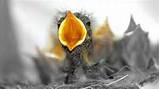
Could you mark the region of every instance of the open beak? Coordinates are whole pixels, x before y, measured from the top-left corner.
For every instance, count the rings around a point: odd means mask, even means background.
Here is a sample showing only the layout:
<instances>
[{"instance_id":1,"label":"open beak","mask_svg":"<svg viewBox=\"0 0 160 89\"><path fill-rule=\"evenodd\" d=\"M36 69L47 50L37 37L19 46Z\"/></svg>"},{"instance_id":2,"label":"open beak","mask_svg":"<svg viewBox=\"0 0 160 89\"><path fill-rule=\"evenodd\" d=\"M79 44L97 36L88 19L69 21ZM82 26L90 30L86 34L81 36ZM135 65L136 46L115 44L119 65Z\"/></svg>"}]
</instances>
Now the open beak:
<instances>
[{"instance_id":1,"label":"open beak","mask_svg":"<svg viewBox=\"0 0 160 89\"><path fill-rule=\"evenodd\" d=\"M58 33L59 41L60 39L61 44L65 46L71 51L79 45L83 43L85 39L87 34L87 30L86 30L85 26L82 21L75 16L71 11L68 11L67 14L66 18L64 19L60 25Z\"/></svg>"}]
</instances>

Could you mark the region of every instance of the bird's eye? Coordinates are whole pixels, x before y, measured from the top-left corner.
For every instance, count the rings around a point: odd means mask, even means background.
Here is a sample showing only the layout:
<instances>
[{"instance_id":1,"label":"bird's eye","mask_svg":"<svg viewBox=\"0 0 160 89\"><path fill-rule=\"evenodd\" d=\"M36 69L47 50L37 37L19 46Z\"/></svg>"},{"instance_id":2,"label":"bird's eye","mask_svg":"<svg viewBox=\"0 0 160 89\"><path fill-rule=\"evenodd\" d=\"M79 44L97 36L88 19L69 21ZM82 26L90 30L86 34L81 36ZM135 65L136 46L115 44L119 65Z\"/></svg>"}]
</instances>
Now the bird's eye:
<instances>
[{"instance_id":1,"label":"bird's eye","mask_svg":"<svg viewBox=\"0 0 160 89\"><path fill-rule=\"evenodd\" d=\"M60 23L57 24L59 29L60 26Z\"/></svg>"},{"instance_id":2,"label":"bird's eye","mask_svg":"<svg viewBox=\"0 0 160 89\"><path fill-rule=\"evenodd\" d=\"M85 24L88 26L90 26L90 21L89 21Z\"/></svg>"}]
</instances>

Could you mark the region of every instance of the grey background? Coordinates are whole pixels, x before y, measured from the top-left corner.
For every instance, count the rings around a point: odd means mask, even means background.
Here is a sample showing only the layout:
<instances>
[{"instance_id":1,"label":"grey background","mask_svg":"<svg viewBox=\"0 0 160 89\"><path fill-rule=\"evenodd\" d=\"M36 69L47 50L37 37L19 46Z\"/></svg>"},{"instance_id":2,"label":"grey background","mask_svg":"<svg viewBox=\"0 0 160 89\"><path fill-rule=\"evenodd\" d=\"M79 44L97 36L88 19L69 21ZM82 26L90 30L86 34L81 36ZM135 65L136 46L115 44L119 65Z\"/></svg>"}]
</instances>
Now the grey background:
<instances>
[{"instance_id":1,"label":"grey background","mask_svg":"<svg viewBox=\"0 0 160 89\"><path fill-rule=\"evenodd\" d=\"M22 66L20 60L20 56L18 55L17 42L15 34L13 27L13 23L12 25L10 18L8 2L10 1L6 0L0 0L0 80L5 79L6 77L11 80L18 79L16 78L21 78L22 76L21 72L23 67Z\"/></svg>"}]
</instances>

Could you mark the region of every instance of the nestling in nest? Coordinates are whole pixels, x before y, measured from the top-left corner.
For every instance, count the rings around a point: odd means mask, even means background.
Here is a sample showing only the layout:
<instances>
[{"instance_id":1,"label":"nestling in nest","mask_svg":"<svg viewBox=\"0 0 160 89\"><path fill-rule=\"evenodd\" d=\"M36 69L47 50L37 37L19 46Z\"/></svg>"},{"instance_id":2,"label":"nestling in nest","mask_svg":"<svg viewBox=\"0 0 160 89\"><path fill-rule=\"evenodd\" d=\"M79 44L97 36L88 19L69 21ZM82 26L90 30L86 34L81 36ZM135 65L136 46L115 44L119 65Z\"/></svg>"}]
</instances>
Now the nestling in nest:
<instances>
[{"instance_id":1,"label":"nestling in nest","mask_svg":"<svg viewBox=\"0 0 160 89\"><path fill-rule=\"evenodd\" d=\"M66 78L65 83L71 83L74 81L70 81L73 76L75 77L74 74L75 70L80 67L82 67L83 71L87 66L89 66L93 65L99 62L100 60L105 58L103 53L109 53L112 49L113 34L110 30L109 23L108 25L107 21L101 26L97 27L96 29L92 29L91 26L92 24L90 18L80 13L72 13L71 11L67 11L66 14L66 16L61 18L60 19L57 24L58 28L58 37L51 35L50 36L52 41L54 40L55 45L50 47L47 49L46 56L53 57L58 63L62 64L67 63L66 66L67 64L68 69L64 71L67 71L67 75ZM93 35L92 33L93 31Z\"/></svg>"}]
</instances>

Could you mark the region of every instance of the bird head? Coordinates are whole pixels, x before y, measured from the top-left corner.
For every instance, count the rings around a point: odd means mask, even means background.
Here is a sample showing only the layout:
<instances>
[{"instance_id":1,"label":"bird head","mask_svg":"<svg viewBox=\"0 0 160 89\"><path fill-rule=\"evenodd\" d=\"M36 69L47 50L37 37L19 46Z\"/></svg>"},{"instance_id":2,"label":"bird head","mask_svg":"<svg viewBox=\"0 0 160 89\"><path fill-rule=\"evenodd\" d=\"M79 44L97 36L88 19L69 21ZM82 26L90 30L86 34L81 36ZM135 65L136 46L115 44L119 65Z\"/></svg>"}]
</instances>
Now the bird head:
<instances>
[{"instance_id":1,"label":"bird head","mask_svg":"<svg viewBox=\"0 0 160 89\"><path fill-rule=\"evenodd\" d=\"M78 46L82 44L86 39L87 38L90 36L91 36L90 21L88 17L83 15L79 13L72 13L71 11L67 11L66 16L61 18L58 23L58 37L61 44L69 49L69 51L71 51L77 47Z\"/></svg>"}]
</instances>

